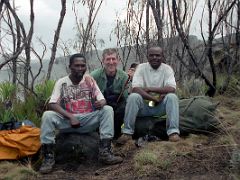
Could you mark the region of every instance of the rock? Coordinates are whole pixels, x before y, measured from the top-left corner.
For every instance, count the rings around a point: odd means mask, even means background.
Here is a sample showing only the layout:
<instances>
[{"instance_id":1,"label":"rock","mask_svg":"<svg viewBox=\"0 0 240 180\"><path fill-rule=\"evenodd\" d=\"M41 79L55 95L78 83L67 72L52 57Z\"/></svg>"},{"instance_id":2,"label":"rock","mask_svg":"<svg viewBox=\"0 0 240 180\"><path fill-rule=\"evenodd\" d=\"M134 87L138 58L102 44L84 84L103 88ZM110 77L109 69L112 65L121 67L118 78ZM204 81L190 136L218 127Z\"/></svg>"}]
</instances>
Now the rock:
<instances>
[{"instance_id":1,"label":"rock","mask_svg":"<svg viewBox=\"0 0 240 180\"><path fill-rule=\"evenodd\" d=\"M60 163L71 162L75 162L79 163L93 160L96 161L98 156L99 136L97 132L92 133L83 134L75 133L59 133L56 138L56 162Z\"/></svg>"}]
</instances>

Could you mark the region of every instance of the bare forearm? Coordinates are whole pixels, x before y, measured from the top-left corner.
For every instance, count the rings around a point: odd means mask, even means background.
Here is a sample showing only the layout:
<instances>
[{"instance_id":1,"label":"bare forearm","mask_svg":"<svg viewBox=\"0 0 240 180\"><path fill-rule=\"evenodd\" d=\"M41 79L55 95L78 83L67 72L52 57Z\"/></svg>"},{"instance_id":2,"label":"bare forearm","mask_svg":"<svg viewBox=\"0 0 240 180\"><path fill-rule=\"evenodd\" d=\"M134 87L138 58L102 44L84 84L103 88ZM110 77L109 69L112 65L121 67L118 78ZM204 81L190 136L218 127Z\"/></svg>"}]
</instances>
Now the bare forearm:
<instances>
[{"instance_id":1,"label":"bare forearm","mask_svg":"<svg viewBox=\"0 0 240 180\"><path fill-rule=\"evenodd\" d=\"M144 89L148 92L151 92L161 94L175 93L175 88L168 86L162 88L156 87L148 87Z\"/></svg>"},{"instance_id":2,"label":"bare forearm","mask_svg":"<svg viewBox=\"0 0 240 180\"><path fill-rule=\"evenodd\" d=\"M135 86L132 90L132 92L140 94L143 98L144 99L148 100L157 101L156 97L153 96L144 90L144 88L136 87Z\"/></svg>"},{"instance_id":3,"label":"bare forearm","mask_svg":"<svg viewBox=\"0 0 240 180\"><path fill-rule=\"evenodd\" d=\"M106 100L105 99L101 99L103 100L95 101L94 105L96 109L101 109L105 104L106 106Z\"/></svg>"},{"instance_id":4,"label":"bare forearm","mask_svg":"<svg viewBox=\"0 0 240 180\"><path fill-rule=\"evenodd\" d=\"M59 104L55 103L50 103L48 106L49 109L54 111L60 114L66 118L69 119L71 119L73 115L69 113L60 106Z\"/></svg>"}]
</instances>

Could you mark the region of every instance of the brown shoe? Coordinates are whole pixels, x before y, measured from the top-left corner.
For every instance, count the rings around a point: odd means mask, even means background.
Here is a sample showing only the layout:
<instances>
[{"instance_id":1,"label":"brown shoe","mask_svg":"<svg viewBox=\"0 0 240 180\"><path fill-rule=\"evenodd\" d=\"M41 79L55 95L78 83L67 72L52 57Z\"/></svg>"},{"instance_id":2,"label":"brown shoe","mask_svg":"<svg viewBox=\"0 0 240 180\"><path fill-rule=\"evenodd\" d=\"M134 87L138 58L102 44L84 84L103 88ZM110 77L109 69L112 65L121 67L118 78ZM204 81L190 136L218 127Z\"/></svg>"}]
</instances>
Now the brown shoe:
<instances>
[{"instance_id":1,"label":"brown shoe","mask_svg":"<svg viewBox=\"0 0 240 180\"><path fill-rule=\"evenodd\" d=\"M102 139L101 141L100 139L99 146L99 155L98 157L100 162L105 163L103 164L111 165L121 163L123 160L123 158L119 156L114 155L112 151L111 143L111 139Z\"/></svg>"},{"instance_id":2,"label":"brown shoe","mask_svg":"<svg viewBox=\"0 0 240 180\"><path fill-rule=\"evenodd\" d=\"M179 134L175 133L171 134L169 136L169 141L174 142L176 142L180 140Z\"/></svg>"},{"instance_id":3,"label":"brown shoe","mask_svg":"<svg viewBox=\"0 0 240 180\"><path fill-rule=\"evenodd\" d=\"M121 137L117 139L116 144L116 145L121 146L127 143L127 142L132 140L132 135L127 134L123 134L120 136Z\"/></svg>"}]
</instances>

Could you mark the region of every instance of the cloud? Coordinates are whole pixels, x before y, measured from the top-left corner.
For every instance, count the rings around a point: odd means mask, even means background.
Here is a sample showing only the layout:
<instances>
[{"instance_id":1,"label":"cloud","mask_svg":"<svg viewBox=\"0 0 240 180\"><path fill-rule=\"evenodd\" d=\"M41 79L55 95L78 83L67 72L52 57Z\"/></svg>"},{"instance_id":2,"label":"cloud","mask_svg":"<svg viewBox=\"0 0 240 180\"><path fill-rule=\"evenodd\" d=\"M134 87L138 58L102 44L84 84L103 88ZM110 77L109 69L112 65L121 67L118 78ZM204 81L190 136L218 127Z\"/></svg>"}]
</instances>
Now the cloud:
<instances>
[{"instance_id":1,"label":"cloud","mask_svg":"<svg viewBox=\"0 0 240 180\"><path fill-rule=\"evenodd\" d=\"M35 22L34 27L34 37L41 37L42 39L47 45L50 49L54 37L54 33L56 29L60 14L61 6L61 1L39 0L35 0L34 3ZM106 42L106 46L111 45L111 46L114 44L109 41L109 37L112 30L114 28L116 16L116 12L122 11L126 3L127 2L120 1L104 0L98 15L96 19L96 25L99 23L97 35L97 39L102 39ZM60 36L62 40L66 41L70 39L74 39L75 35L74 26L75 28L75 19L74 14L72 10L72 1L67 0L67 9L62 28ZM29 1L16 1L16 4L19 8L18 14L28 30L30 24L29 19L30 6ZM86 19L86 14L87 10L82 7L79 7L78 10L81 16Z\"/></svg>"}]
</instances>

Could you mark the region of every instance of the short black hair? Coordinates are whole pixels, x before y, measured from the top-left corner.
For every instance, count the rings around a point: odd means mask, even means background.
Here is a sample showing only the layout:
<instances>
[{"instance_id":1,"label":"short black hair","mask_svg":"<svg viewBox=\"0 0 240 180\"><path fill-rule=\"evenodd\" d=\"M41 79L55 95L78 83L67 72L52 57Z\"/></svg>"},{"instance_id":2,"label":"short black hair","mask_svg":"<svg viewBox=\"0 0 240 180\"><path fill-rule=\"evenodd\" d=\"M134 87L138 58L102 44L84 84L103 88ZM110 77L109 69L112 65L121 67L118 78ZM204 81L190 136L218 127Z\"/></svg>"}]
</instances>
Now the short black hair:
<instances>
[{"instance_id":1,"label":"short black hair","mask_svg":"<svg viewBox=\"0 0 240 180\"><path fill-rule=\"evenodd\" d=\"M138 65L138 63L132 63L130 66L130 68L136 68Z\"/></svg>"},{"instance_id":2,"label":"short black hair","mask_svg":"<svg viewBox=\"0 0 240 180\"><path fill-rule=\"evenodd\" d=\"M83 58L85 62L86 60L86 59L84 55L80 53L76 53L76 54L71 55L69 61L69 66L71 66L74 61L75 58Z\"/></svg>"}]
</instances>

